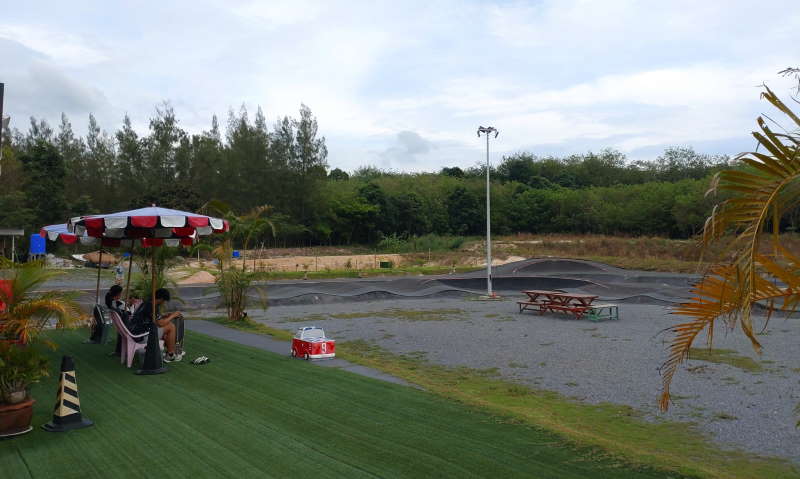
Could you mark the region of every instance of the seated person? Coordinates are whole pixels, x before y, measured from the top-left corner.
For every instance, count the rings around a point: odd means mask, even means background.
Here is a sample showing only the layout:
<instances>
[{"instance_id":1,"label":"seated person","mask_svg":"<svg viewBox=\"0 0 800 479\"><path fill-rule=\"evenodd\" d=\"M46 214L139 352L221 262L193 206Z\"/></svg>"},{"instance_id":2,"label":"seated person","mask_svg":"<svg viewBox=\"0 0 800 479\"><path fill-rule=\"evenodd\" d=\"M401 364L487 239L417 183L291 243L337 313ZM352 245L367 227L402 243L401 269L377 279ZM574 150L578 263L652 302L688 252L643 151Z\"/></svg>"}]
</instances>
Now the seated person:
<instances>
[{"instance_id":1,"label":"seated person","mask_svg":"<svg viewBox=\"0 0 800 479\"><path fill-rule=\"evenodd\" d=\"M131 293L128 298L126 302L126 310L130 312L131 314L136 311L143 302L141 298L134 293Z\"/></svg>"},{"instance_id":2,"label":"seated person","mask_svg":"<svg viewBox=\"0 0 800 479\"><path fill-rule=\"evenodd\" d=\"M105 296L105 304L108 309L120 312L125 310L124 302L120 300L123 290L123 288L119 285L113 285L108 291Z\"/></svg>"},{"instance_id":3,"label":"seated person","mask_svg":"<svg viewBox=\"0 0 800 479\"><path fill-rule=\"evenodd\" d=\"M180 312L173 312L159 317L158 310L161 305L170 300L170 294L167 289L162 288L157 290L155 294L156 322L159 338L163 339L167 352L164 359L165 362L180 361L185 353L185 352L176 353L176 343L177 329L172 319L182 316ZM152 315L154 306L150 300L147 300L133 313L131 333L137 334L148 332L152 326Z\"/></svg>"}]
</instances>

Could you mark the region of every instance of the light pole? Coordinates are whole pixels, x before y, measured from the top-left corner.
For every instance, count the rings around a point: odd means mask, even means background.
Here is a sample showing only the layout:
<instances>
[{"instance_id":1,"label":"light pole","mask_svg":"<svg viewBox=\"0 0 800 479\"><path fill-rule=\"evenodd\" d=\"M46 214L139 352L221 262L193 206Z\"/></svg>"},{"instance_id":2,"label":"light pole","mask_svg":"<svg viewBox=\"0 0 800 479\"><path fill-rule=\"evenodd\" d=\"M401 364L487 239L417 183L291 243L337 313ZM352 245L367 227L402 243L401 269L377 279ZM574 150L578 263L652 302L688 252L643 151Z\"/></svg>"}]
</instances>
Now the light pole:
<instances>
[{"instance_id":1,"label":"light pole","mask_svg":"<svg viewBox=\"0 0 800 479\"><path fill-rule=\"evenodd\" d=\"M483 133L486 137L486 240L487 262L487 295L490 299L496 297L492 290L492 272L491 249L491 226L490 221L491 217L490 208L490 172L489 149L489 139L492 132L495 138L499 135L499 131L493 127L486 127L480 126L477 131L478 138Z\"/></svg>"},{"instance_id":2,"label":"light pole","mask_svg":"<svg viewBox=\"0 0 800 479\"><path fill-rule=\"evenodd\" d=\"M9 119L3 117L3 109L4 87L4 83L0 83L0 175L2 174L2 170L3 134L4 129L8 126Z\"/></svg>"}]
</instances>

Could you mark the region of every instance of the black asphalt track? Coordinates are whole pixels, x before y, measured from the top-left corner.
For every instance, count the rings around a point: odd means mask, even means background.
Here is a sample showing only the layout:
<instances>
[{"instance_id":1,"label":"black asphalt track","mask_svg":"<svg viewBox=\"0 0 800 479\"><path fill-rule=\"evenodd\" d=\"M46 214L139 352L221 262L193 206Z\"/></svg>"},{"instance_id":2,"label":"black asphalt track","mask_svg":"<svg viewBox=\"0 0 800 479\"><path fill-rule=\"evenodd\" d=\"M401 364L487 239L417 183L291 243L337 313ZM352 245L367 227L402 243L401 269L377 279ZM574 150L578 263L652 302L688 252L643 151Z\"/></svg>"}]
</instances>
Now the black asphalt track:
<instances>
[{"instance_id":1,"label":"black asphalt track","mask_svg":"<svg viewBox=\"0 0 800 479\"><path fill-rule=\"evenodd\" d=\"M700 278L696 275L648 272L622 269L600 263L580 260L547 258L526 260L493 267L493 288L498 294L511 297L520 295L520 291L533 289L554 290L598 295L600 300L624 303L667 305L688 299L691 285ZM424 298L474 296L486 294L486 269L477 269L473 272L450 275L353 279L271 281L267 284L256 284L249 292L251 308L260 302L273 306L297 304L314 304L340 302L390 300L408 298ZM219 305L219 294L213 285L185 285L177 288L177 292L183 303L180 308L190 310L214 308ZM83 290L82 302L94 302L92 284L62 285L56 287Z\"/></svg>"}]
</instances>

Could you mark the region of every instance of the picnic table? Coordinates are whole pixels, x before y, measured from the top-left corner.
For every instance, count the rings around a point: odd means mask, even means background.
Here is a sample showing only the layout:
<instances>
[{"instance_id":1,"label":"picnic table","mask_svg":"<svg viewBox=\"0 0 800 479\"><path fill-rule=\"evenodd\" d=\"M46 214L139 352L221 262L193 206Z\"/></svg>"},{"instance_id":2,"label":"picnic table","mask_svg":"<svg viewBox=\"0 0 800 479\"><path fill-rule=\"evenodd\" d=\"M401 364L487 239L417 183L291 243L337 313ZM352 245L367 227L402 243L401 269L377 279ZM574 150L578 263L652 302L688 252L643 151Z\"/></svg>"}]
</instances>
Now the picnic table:
<instances>
[{"instance_id":1,"label":"picnic table","mask_svg":"<svg viewBox=\"0 0 800 479\"><path fill-rule=\"evenodd\" d=\"M576 319L581 319L586 312L593 309L593 301L599 297L596 295L573 293L569 293L561 291L535 290L521 291L528 296L528 301L518 301L519 311L521 313L526 310L537 310L542 314L547 311L554 312L561 312L573 314Z\"/></svg>"}]
</instances>

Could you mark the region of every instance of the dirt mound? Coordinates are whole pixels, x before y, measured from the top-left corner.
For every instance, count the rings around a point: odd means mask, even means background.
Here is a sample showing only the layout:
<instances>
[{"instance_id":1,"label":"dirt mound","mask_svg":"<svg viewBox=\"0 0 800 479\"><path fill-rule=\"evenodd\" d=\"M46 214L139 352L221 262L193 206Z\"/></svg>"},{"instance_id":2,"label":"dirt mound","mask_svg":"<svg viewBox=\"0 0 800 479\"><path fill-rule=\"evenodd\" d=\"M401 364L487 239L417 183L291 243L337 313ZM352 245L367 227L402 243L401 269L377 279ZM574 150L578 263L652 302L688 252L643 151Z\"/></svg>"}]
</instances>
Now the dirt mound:
<instances>
[{"instance_id":1,"label":"dirt mound","mask_svg":"<svg viewBox=\"0 0 800 479\"><path fill-rule=\"evenodd\" d=\"M195 273L188 277L178 281L177 283L181 285L196 284L209 284L214 283L215 277L210 273L206 271L200 271Z\"/></svg>"},{"instance_id":2,"label":"dirt mound","mask_svg":"<svg viewBox=\"0 0 800 479\"><path fill-rule=\"evenodd\" d=\"M103 252L102 258L99 251L83 254L84 259L88 262L97 265L98 263L103 267L108 267L119 262L119 260L113 255L107 252Z\"/></svg>"}]
</instances>

